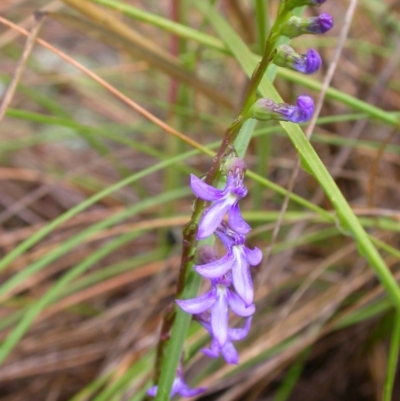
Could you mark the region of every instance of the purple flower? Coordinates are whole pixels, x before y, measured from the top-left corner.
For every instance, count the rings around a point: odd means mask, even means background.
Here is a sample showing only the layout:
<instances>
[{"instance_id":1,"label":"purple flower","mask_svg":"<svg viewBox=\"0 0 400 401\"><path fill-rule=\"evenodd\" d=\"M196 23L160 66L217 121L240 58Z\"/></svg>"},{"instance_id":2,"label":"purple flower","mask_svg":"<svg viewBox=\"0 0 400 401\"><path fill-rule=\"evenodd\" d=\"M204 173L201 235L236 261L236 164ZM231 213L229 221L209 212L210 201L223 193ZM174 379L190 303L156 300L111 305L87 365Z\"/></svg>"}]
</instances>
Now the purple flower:
<instances>
[{"instance_id":1,"label":"purple flower","mask_svg":"<svg viewBox=\"0 0 400 401\"><path fill-rule=\"evenodd\" d=\"M302 55L295 52L290 46L286 45L281 45L276 49L276 53L273 60L273 63L279 66L287 68L306 74L311 74L319 70L322 63L321 58L316 50L312 49L308 50L306 54Z\"/></svg>"},{"instance_id":2,"label":"purple flower","mask_svg":"<svg viewBox=\"0 0 400 401\"><path fill-rule=\"evenodd\" d=\"M294 108L293 112L290 117L289 121L296 123L304 123L310 120L314 112L314 103L312 98L306 95L303 95L298 97L296 104L297 107Z\"/></svg>"},{"instance_id":3,"label":"purple flower","mask_svg":"<svg viewBox=\"0 0 400 401\"><path fill-rule=\"evenodd\" d=\"M317 51L313 49L309 49L305 55L301 55L301 57L296 60L293 65L294 69L305 74L312 74L317 71L318 71L322 63L321 57Z\"/></svg>"},{"instance_id":4,"label":"purple flower","mask_svg":"<svg viewBox=\"0 0 400 401\"><path fill-rule=\"evenodd\" d=\"M328 31L332 28L334 23L333 18L330 14L326 13L323 13L318 16L309 18L307 27L305 27L306 33L318 34L322 34Z\"/></svg>"},{"instance_id":5,"label":"purple flower","mask_svg":"<svg viewBox=\"0 0 400 401\"><path fill-rule=\"evenodd\" d=\"M257 247L252 250L245 246L245 237L231 230L224 222L217 230L216 233L227 249L226 255L221 258L202 265L195 266L195 270L204 277L212 279L216 279L226 274L231 270L233 285L237 293L247 306L253 304L254 296L253 285L250 270L250 266L255 266L260 263L262 257L262 253Z\"/></svg>"},{"instance_id":6,"label":"purple flower","mask_svg":"<svg viewBox=\"0 0 400 401\"><path fill-rule=\"evenodd\" d=\"M206 201L213 201L215 202L203 215L199 223L197 239L203 239L213 234L221 222L225 214L228 213L229 223L234 230L242 234L245 234L250 231L250 226L246 223L241 215L238 201L247 194L247 189L243 183L244 173L246 167L242 159L234 158L231 162L232 167L229 167L227 181L224 189L219 189L207 184L192 174L190 184L193 191L197 197Z\"/></svg>"},{"instance_id":7,"label":"purple flower","mask_svg":"<svg viewBox=\"0 0 400 401\"><path fill-rule=\"evenodd\" d=\"M198 395L206 391L206 388L200 388L192 389L184 382L182 368L178 366L177 376L174 380L171 391L170 396L171 398L177 394L178 394L184 397L190 397ZM153 386L147 390L147 395L154 397L157 395L158 386Z\"/></svg>"},{"instance_id":8,"label":"purple flower","mask_svg":"<svg viewBox=\"0 0 400 401\"><path fill-rule=\"evenodd\" d=\"M232 364L238 364L239 358L237 351L233 345L232 341L239 341L243 339L248 335L251 325L252 317L247 317L245 325L243 328L228 328L228 338L224 346L220 347L217 341L213 338L209 349L207 348L201 350L206 355L212 358L217 358L221 353L227 363ZM204 313L196 316L196 320L212 335L212 332L210 323L210 319L208 314Z\"/></svg>"},{"instance_id":9,"label":"purple flower","mask_svg":"<svg viewBox=\"0 0 400 401\"><path fill-rule=\"evenodd\" d=\"M186 312L192 314L200 314L210 309L210 320L212 336L217 342L220 347L224 346L228 338L228 304L235 314L245 317L252 315L256 309L253 304L246 306L242 299L236 294L228 288L231 283L231 279L227 277L211 280L212 287L210 291L194 299L182 300L176 300L177 304Z\"/></svg>"},{"instance_id":10,"label":"purple flower","mask_svg":"<svg viewBox=\"0 0 400 401\"><path fill-rule=\"evenodd\" d=\"M314 111L314 103L312 98L306 95L300 95L296 102L296 106L285 103L276 103L270 99L266 98L261 98L253 104L251 111L251 117L255 119L263 121L270 120L274 120L289 121L295 123L302 123L306 122L311 118Z\"/></svg>"}]
</instances>

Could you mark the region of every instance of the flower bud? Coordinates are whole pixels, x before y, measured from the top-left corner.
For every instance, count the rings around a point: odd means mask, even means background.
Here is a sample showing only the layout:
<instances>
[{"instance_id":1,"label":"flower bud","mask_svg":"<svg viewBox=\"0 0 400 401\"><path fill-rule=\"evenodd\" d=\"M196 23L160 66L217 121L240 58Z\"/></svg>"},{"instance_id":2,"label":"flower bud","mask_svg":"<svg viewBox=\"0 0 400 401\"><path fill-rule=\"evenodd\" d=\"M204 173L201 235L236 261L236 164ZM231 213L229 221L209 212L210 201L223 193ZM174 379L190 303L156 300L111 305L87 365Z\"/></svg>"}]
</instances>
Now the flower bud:
<instances>
[{"instance_id":1,"label":"flower bud","mask_svg":"<svg viewBox=\"0 0 400 401\"><path fill-rule=\"evenodd\" d=\"M297 7L304 6L319 6L325 2L327 0L281 0L286 3L285 4L286 9L290 10Z\"/></svg>"},{"instance_id":2,"label":"flower bud","mask_svg":"<svg viewBox=\"0 0 400 401\"><path fill-rule=\"evenodd\" d=\"M242 180L246 171L247 167L246 163L241 158L235 157L233 157L226 160L222 168L226 175L231 175L235 177L240 177Z\"/></svg>"},{"instance_id":3,"label":"flower bud","mask_svg":"<svg viewBox=\"0 0 400 401\"><path fill-rule=\"evenodd\" d=\"M198 264L202 265L203 264L207 264L212 262L218 259L218 255L216 250L213 246L209 245L203 245L199 247L197 255L198 260Z\"/></svg>"},{"instance_id":4,"label":"flower bud","mask_svg":"<svg viewBox=\"0 0 400 401\"><path fill-rule=\"evenodd\" d=\"M296 106L292 115L289 121L296 123L304 123L310 120L314 112L314 102L312 98L306 95L302 95L298 97L296 102Z\"/></svg>"},{"instance_id":5,"label":"flower bud","mask_svg":"<svg viewBox=\"0 0 400 401\"><path fill-rule=\"evenodd\" d=\"M327 13L323 13L317 17L303 18L295 16L290 17L288 21L281 27L280 34L287 37L292 38L299 36L303 34L322 34L330 30L333 26L333 19L331 15Z\"/></svg>"},{"instance_id":6,"label":"flower bud","mask_svg":"<svg viewBox=\"0 0 400 401\"><path fill-rule=\"evenodd\" d=\"M292 105L285 103L276 103L270 99L262 98L255 102L251 109L252 114L251 117L255 119L263 121L272 120L289 121L295 123L303 123L308 121L311 117L314 111L314 103L312 98L306 95L302 95L297 98L296 105Z\"/></svg>"},{"instance_id":7,"label":"flower bud","mask_svg":"<svg viewBox=\"0 0 400 401\"><path fill-rule=\"evenodd\" d=\"M313 49L309 49L305 55L301 55L295 52L290 46L286 45L281 45L276 49L276 53L273 60L272 59L273 63L279 66L291 69L305 74L311 74L319 70L322 63L322 61L317 51Z\"/></svg>"}]
</instances>

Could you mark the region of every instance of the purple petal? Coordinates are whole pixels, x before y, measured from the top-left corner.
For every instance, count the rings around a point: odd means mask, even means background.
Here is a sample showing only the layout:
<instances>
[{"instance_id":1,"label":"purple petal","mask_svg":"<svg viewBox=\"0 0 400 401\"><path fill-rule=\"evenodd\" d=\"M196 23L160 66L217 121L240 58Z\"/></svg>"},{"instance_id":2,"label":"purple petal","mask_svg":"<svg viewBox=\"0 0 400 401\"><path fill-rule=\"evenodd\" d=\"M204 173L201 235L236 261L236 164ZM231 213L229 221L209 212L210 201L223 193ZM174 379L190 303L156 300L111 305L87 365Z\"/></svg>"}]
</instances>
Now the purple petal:
<instances>
[{"instance_id":1,"label":"purple petal","mask_svg":"<svg viewBox=\"0 0 400 401\"><path fill-rule=\"evenodd\" d=\"M202 353L207 356L214 359L219 357L219 352L220 351L216 352L214 350L206 348L202 348L204 349L201 349Z\"/></svg>"},{"instance_id":2,"label":"purple petal","mask_svg":"<svg viewBox=\"0 0 400 401\"><path fill-rule=\"evenodd\" d=\"M298 71L307 74L312 74L319 70L322 64L322 60L318 52L313 49L309 49L306 54L301 56L293 62L293 68Z\"/></svg>"},{"instance_id":3,"label":"purple petal","mask_svg":"<svg viewBox=\"0 0 400 401\"><path fill-rule=\"evenodd\" d=\"M212 333L211 328L209 312L204 312L206 313L203 313L195 315L195 320L203 326L210 334Z\"/></svg>"},{"instance_id":4,"label":"purple petal","mask_svg":"<svg viewBox=\"0 0 400 401\"><path fill-rule=\"evenodd\" d=\"M178 377L174 379L174 380L170 394L170 398L174 397L175 395L181 393L179 392L182 380L182 379Z\"/></svg>"},{"instance_id":5,"label":"purple petal","mask_svg":"<svg viewBox=\"0 0 400 401\"><path fill-rule=\"evenodd\" d=\"M225 199L217 202L208 209L203 215L199 223L197 239L203 239L208 237L214 233L220 224L225 214L227 213L231 206L233 201L229 196Z\"/></svg>"},{"instance_id":6,"label":"purple petal","mask_svg":"<svg viewBox=\"0 0 400 401\"><path fill-rule=\"evenodd\" d=\"M180 393L182 397L192 397L203 393L208 390L207 389L207 388L202 387L194 389L190 389L189 387L185 387L185 389L182 389Z\"/></svg>"},{"instance_id":7,"label":"purple petal","mask_svg":"<svg viewBox=\"0 0 400 401\"><path fill-rule=\"evenodd\" d=\"M253 285L249 265L245 257L242 247L234 246L233 251L235 258L235 262L232 267L232 274L233 284L235 289L237 293L247 306L252 305L254 298L254 294Z\"/></svg>"},{"instance_id":8,"label":"purple petal","mask_svg":"<svg viewBox=\"0 0 400 401\"><path fill-rule=\"evenodd\" d=\"M322 34L326 32L332 28L334 23L333 19L331 15L327 13L323 13L319 15L320 16L310 18L310 24L307 28L308 32L316 34Z\"/></svg>"},{"instance_id":9,"label":"purple petal","mask_svg":"<svg viewBox=\"0 0 400 401\"><path fill-rule=\"evenodd\" d=\"M231 341L228 340L225 345L221 348L221 352L226 362L230 364L238 364L239 360L239 357L237 351Z\"/></svg>"},{"instance_id":10,"label":"purple petal","mask_svg":"<svg viewBox=\"0 0 400 401\"><path fill-rule=\"evenodd\" d=\"M326 13L323 13L319 16L319 20L322 27L323 27L324 33L332 28L334 24L333 18L330 14Z\"/></svg>"},{"instance_id":11,"label":"purple petal","mask_svg":"<svg viewBox=\"0 0 400 401\"><path fill-rule=\"evenodd\" d=\"M152 397L155 397L157 393L158 387L158 386L154 385L156 386L153 386L147 390L146 394Z\"/></svg>"},{"instance_id":12,"label":"purple petal","mask_svg":"<svg viewBox=\"0 0 400 401\"><path fill-rule=\"evenodd\" d=\"M203 265L195 266L195 270L204 277L209 278L217 278L223 276L226 272L230 270L234 262L234 257L232 252L228 252L225 256L213 262Z\"/></svg>"},{"instance_id":13,"label":"purple petal","mask_svg":"<svg viewBox=\"0 0 400 401\"><path fill-rule=\"evenodd\" d=\"M220 240L221 240L227 250L231 249L234 244L235 246L235 243L231 236L228 235L223 225L222 224L216 232L216 234Z\"/></svg>"},{"instance_id":14,"label":"purple petal","mask_svg":"<svg viewBox=\"0 0 400 401\"><path fill-rule=\"evenodd\" d=\"M258 248L257 247L253 249L253 250L246 247L244 247L244 250L245 256L248 262L251 266L255 266L259 264L261 262L262 258L263 255L261 250Z\"/></svg>"},{"instance_id":15,"label":"purple petal","mask_svg":"<svg viewBox=\"0 0 400 401\"><path fill-rule=\"evenodd\" d=\"M201 350L204 354L212 358L216 358L218 357L220 352L220 348L217 342L214 338L211 343L210 349L205 348Z\"/></svg>"},{"instance_id":16,"label":"purple petal","mask_svg":"<svg viewBox=\"0 0 400 401\"><path fill-rule=\"evenodd\" d=\"M201 313L210 308L215 304L217 298L215 290L212 290L196 298L185 300L176 300L176 303L186 312L190 314L197 314Z\"/></svg>"},{"instance_id":17,"label":"purple petal","mask_svg":"<svg viewBox=\"0 0 400 401\"><path fill-rule=\"evenodd\" d=\"M241 328L230 328L228 331L228 336L230 340L235 341L239 341L244 339L248 334L250 329L252 319L252 315L246 319L245 327Z\"/></svg>"},{"instance_id":18,"label":"purple petal","mask_svg":"<svg viewBox=\"0 0 400 401\"><path fill-rule=\"evenodd\" d=\"M182 379L178 378L177 380L176 378L175 390L176 390L175 394L177 393L184 397L191 397L202 393L207 390L204 388L191 389ZM171 394L171 398L173 396L172 392Z\"/></svg>"},{"instance_id":19,"label":"purple petal","mask_svg":"<svg viewBox=\"0 0 400 401\"><path fill-rule=\"evenodd\" d=\"M170 396L170 398L174 397L177 393L184 397L191 397L202 393L207 390L205 389L207 388L202 388L192 389L185 383L181 377L176 377L174 380L171 391ZM147 395L154 397L157 395L158 386L154 386L147 390Z\"/></svg>"},{"instance_id":20,"label":"purple petal","mask_svg":"<svg viewBox=\"0 0 400 401\"><path fill-rule=\"evenodd\" d=\"M228 297L227 295L229 305L234 313L240 316L245 317L249 316L254 314L255 310L255 308L254 304L252 304L247 307L243 301L238 295L231 291L228 291Z\"/></svg>"},{"instance_id":21,"label":"purple petal","mask_svg":"<svg viewBox=\"0 0 400 401\"><path fill-rule=\"evenodd\" d=\"M219 346L222 347L228 339L228 307L227 302L226 293L222 293L222 289L218 289L219 295L218 293L217 300L211 310L211 320L212 334L214 338L218 343ZM230 290L225 289L226 292Z\"/></svg>"},{"instance_id":22,"label":"purple petal","mask_svg":"<svg viewBox=\"0 0 400 401\"><path fill-rule=\"evenodd\" d=\"M306 95L302 95L298 97L296 104L298 105L294 109L293 114L287 119L294 123L304 123L310 120L314 112L314 103L312 98Z\"/></svg>"},{"instance_id":23,"label":"purple petal","mask_svg":"<svg viewBox=\"0 0 400 401\"><path fill-rule=\"evenodd\" d=\"M201 199L208 201L216 201L221 199L224 195L224 191L209 185L197 177L191 174L190 179L190 184L191 188L195 195Z\"/></svg>"},{"instance_id":24,"label":"purple petal","mask_svg":"<svg viewBox=\"0 0 400 401\"><path fill-rule=\"evenodd\" d=\"M231 228L235 231L240 234L247 234L251 229L251 227L246 223L241 214L238 202L235 202L232 206L229 211L229 223Z\"/></svg>"}]
</instances>

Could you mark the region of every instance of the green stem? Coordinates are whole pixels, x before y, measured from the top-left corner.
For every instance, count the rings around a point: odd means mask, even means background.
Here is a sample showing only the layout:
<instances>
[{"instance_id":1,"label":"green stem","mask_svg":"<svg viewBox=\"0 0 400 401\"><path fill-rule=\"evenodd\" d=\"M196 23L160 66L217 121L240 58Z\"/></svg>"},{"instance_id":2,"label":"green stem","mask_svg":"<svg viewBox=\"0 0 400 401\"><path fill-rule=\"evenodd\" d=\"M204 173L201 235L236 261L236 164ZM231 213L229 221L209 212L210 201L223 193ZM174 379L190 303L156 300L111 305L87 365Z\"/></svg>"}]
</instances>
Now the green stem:
<instances>
[{"instance_id":1,"label":"green stem","mask_svg":"<svg viewBox=\"0 0 400 401\"><path fill-rule=\"evenodd\" d=\"M267 30L267 22L268 16L267 12L268 2L265 2L265 0L255 0L255 15L257 23L257 38L259 46L259 53L263 53L264 39L267 35L266 36Z\"/></svg>"},{"instance_id":2,"label":"green stem","mask_svg":"<svg viewBox=\"0 0 400 401\"><path fill-rule=\"evenodd\" d=\"M394 325L391 340L388 362L387 369L386 378L384 388L383 401L392 401L392 396L393 388L396 375L396 370L399 352L400 334L400 312L397 310L394 317Z\"/></svg>"}]
</instances>

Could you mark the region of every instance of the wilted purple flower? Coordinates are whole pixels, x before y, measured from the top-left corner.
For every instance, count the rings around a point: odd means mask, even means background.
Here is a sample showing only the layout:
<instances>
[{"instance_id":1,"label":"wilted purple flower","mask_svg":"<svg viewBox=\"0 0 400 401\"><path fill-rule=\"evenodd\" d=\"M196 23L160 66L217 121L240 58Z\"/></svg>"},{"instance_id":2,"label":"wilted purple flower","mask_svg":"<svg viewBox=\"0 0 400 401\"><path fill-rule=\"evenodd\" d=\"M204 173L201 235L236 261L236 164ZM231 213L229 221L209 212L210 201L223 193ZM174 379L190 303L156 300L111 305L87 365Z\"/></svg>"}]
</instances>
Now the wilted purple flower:
<instances>
[{"instance_id":1,"label":"wilted purple flower","mask_svg":"<svg viewBox=\"0 0 400 401\"><path fill-rule=\"evenodd\" d=\"M314 17L302 18L295 16L290 17L286 23L282 25L279 33L284 36L291 38L297 37L303 34L322 34L330 30L333 26L333 19L331 15L327 13L322 13L321 15Z\"/></svg>"},{"instance_id":2,"label":"wilted purple flower","mask_svg":"<svg viewBox=\"0 0 400 401\"><path fill-rule=\"evenodd\" d=\"M231 270L233 285L237 293L246 305L252 305L254 297L253 285L250 270L250 266L255 266L260 263L262 257L262 253L257 247L252 250L245 246L245 237L232 230L224 223L215 231L227 249L226 255L221 258L202 265L195 266L195 270L204 277L212 279L216 279L226 274Z\"/></svg>"},{"instance_id":3,"label":"wilted purple flower","mask_svg":"<svg viewBox=\"0 0 400 401\"><path fill-rule=\"evenodd\" d=\"M177 394L178 394L184 397L190 397L198 395L206 391L206 388L201 388L191 389L184 381L183 376L183 372L181 366L179 366L177 371L177 375L173 383L170 395L171 398ZM157 395L158 386L153 386L147 390L147 395L154 397Z\"/></svg>"},{"instance_id":4,"label":"wilted purple flower","mask_svg":"<svg viewBox=\"0 0 400 401\"><path fill-rule=\"evenodd\" d=\"M262 98L255 102L251 110L251 117L262 121L271 120L289 121L295 123L302 123L306 122L311 118L314 111L314 103L312 98L306 95L300 95L296 102L296 106L285 103L276 103L272 100L267 98Z\"/></svg>"},{"instance_id":5,"label":"wilted purple flower","mask_svg":"<svg viewBox=\"0 0 400 401\"><path fill-rule=\"evenodd\" d=\"M273 63L279 66L287 68L306 74L311 74L319 70L322 63L321 57L319 55L317 51L313 49L309 49L306 54L302 55L294 51L294 49L287 45L281 45L276 49L276 53L273 60Z\"/></svg>"},{"instance_id":6,"label":"wilted purple flower","mask_svg":"<svg viewBox=\"0 0 400 401\"><path fill-rule=\"evenodd\" d=\"M210 320L212 336L217 342L220 347L224 346L228 338L228 304L233 312L238 315L244 317L254 314L255 308L253 304L246 306L242 299L235 293L228 288L231 283L231 279L225 276L211 281L212 287L210 291L194 299L182 300L176 300L177 304L186 312L192 314L200 314L210 309Z\"/></svg>"},{"instance_id":7,"label":"wilted purple flower","mask_svg":"<svg viewBox=\"0 0 400 401\"><path fill-rule=\"evenodd\" d=\"M248 335L251 325L252 317L247 317L245 325L243 328L228 328L228 338L224 346L220 347L217 342L213 337L210 348L202 349L202 352L206 355L212 358L217 358L221 353L227 363L234 364L238 364L239 358L237 351L233 345L232 341L239 341L244 339ZM212 335L212 333L209 314L204 313L196 316L196 320Z\"/></svg>"},{"instance_id":8,"label":"wilted purple flower","mask_svg":"<svg viewBox=\"0 0 400 401\"><path fill-rule=\"evenodd\" d=\"M238 158L233 158L229 163L229 167L227 170L227 181L224 189L219 189L207 184L203 181L195 176L191 174L191 187L196 196L206 201L213 201L215 202L203 215L199 223L197 239L202 239L206 238L214 233L216 229L220 224L225 214L228 213L229 223L234 230L242 234L245 234L250 231L250 226L246 223L241 215L238 203L240 199L247 195L247 189L243 182L244 174L246 167L244 161Z\"/></svg>"}]
</instances>

